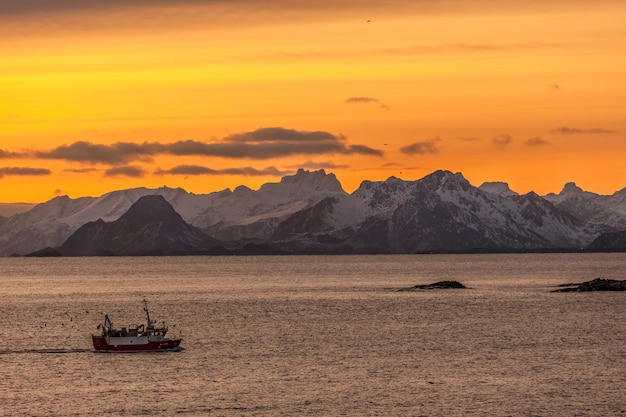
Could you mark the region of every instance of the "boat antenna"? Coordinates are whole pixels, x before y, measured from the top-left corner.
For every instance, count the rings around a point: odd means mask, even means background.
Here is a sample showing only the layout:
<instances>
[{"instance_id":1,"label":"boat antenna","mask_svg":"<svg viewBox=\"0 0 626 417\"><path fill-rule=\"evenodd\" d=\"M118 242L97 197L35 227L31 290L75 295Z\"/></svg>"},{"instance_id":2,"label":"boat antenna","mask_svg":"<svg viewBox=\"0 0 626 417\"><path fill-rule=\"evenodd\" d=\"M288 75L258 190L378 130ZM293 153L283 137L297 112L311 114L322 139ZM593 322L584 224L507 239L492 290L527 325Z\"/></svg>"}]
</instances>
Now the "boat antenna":
<instances>
[{"instance_id":1,"label":"boat antenna","mask_svg":"<svg viewBox=\"0 0 626 417\"><path fill-rule=\"evenodd\" d=\"M152 323L150 318L148 309L147 304L147 300L145 299L143 300L144 306L144 311L146 312L147 318L147 323L149 327Z\"/></svg>"},{"instance_id":2,"label":"boat antenna","mask_svg":"<svg viewBox=\"0 0 626 417\"><path fill-rule=\"evenodd\" d=\"M108 316L108 315L105 314L105 318L103 328L103 330L111 330L112 328L112 324Z\"/></svg>"}]
</instances>

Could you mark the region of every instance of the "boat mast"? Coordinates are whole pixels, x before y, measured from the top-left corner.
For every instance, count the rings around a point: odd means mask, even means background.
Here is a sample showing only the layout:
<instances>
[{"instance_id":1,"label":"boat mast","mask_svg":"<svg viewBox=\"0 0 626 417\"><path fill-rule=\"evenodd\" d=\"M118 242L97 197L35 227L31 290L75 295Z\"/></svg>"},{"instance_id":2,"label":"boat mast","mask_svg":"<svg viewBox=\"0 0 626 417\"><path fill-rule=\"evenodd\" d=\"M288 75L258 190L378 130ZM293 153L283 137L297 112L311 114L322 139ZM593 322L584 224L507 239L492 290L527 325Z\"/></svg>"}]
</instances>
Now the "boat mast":
<instances>
[{"instance_id":1,"label":"boat mast","mask_svg":"<svg viewBox=\"0 0 626 417\"><path fill-rule=\"evenodd\" d=\"M103 331L106 330L111 330L112 328L112 324L108 316L108 315L105 314L105 318L103 327Z\"/></svg>"},{"instance_id":2,"label":"boat mast","mask_svg":"<svg viewBox=\"0 0 626 417\"><path fill-rule=\"evenodd\" d=\"M144 311L146 312L147 320L147 324L148 328L152 327L152 322L150 318L148 309L147 304L147 300L145 299L143 300L144 304Z\"/></svg>"}]
</instances>

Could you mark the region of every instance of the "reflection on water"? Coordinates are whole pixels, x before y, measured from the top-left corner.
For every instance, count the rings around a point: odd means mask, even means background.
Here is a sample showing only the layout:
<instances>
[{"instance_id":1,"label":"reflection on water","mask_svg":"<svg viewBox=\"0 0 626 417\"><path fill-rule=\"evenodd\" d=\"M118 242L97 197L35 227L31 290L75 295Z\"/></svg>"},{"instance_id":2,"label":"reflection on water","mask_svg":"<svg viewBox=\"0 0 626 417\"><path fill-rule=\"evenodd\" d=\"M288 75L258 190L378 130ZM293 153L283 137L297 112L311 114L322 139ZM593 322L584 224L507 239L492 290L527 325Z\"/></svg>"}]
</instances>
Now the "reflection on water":
<instances>
[{"instance_id":1,"label":"reflection on water","mask_svg":"<svg viewBox=\"0 0 626 417\"><path fill-rule=\"evenodd\" d=\"M626 254L528 255L344 256L25 259L0 259L0 366L2 407L0 415L49 416L150 415L289 416L372 415L385 416L626 415L626 301L624 293L563 294L549 292L555 285L602 277L623 279ZM117 327L144 322L141 300L149 299L152 319L167 321L171 336L182 336L184 351L143 354L109 354L93 352L90 338L106 313ZM396 289L444 279L458 280L472 289L413 292L400 292Z\"/></svg>"}]
</instances>

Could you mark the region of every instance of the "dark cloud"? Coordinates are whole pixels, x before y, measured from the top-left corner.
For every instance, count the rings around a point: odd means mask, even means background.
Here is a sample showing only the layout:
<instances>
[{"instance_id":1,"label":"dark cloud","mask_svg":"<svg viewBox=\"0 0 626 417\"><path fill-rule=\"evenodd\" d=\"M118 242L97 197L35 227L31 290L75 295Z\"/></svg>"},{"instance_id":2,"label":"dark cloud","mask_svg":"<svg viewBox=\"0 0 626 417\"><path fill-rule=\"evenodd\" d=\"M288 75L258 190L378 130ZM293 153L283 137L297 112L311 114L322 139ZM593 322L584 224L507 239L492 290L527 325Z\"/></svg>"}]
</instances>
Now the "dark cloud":
<instances>
[{"instance_id":1,"label":"dark cloud","mask_svg":"<svg viewBox=\"0 0 626 417\"><path fill-rule=\"evenodd\" d=\"M17 158L25 156L25 154L21 153L8 151L0 149L0 159Z\"/></svg>"},{"instance_id":2,"label":"dark cloud","mask_svg":"<svg viewBox=\"0 0 626 417\"><path fill-rule=\"evenodd\" d=\"M513 139L512 139L511 135L507 134L500 134L495 136L492 140L493 145L497 146L498 147L503 148L507 146L511 143Z\"/></svg>"},{"instance_id":3,"label":"dark cloud","mask_svg":"<svg viewBox=\"0 0 626 417\"><path fill-rule=\"evenodd\" d=\"M383 163L382 167L389 168L403 167L406 165L395 162L389 162L384 164Z\"/></svg>"},{"instance_id":4,"label":"dark cloud","mask_svg":"<svg viewBox=\"0 0 626 417\"><path fill-rule=\"evenodd\" d=\"M57 12L64 12L71 13L90 11L122 10L129 9L135 10L156 7L183 7L196 5L209 6L229 6L236 11L246 12L255 11L313 11L317 10L338 13L350 11L354 17L355 10L380 13L391 12L406 14L410 12L437 13L483 14L488 10L506 10L551 9L557 6L580 7L589 7L589 2L584 0L571 0L567 2L538 0L528 0L524 2L495 0L475 0L471 2L464 0L439 0L435 2L431 0L390 0L383 2L372 0L301 0L297 2L285 0L269 0L262 2L255 0L179 0L175 2L168 0L116 0L98 1L76 0L0 0L0 9L3 15L18 15Z\"/></svg>"},{"instance_id":5,"label":"dark cloud","mask_svg":"<svg viewBox=\"0 0 626 417\"><path fill-rule=\"evenodd\" d=\"M563 127L559 127L549 131L552 133L556 133L565 135L588 134L612 134L617 132L615 130L611 130L600 128L579 128Z\"/></svg>"},{"instance_id":6,"label":"dark cloud","mask_svg":"<svg viewBox=\"0 0 626 417\"><path fill-rule=\"evenodd\" d=\"M385 152L363 145L349 145L347 150L341 153L352 154L357 154L373 156L383 156Z\"/></svg>"},{"instance_id":7,"label":"dark cloud","mask_svg":"<svg viewBox=\"0 0 626 417\"><path fill-rule=\"evenodd\" d=\"M226 158L248 158L262 160L299 154L345 153L346 149L345 145L333 140L314 142L302 142L284 141L280 140L274 141L253 142L243 143L226 142L216 143L206 143L189 140L188 141L178 142L170 146L170 150L172 154L181 156L186 155L225 157Z\"/></svg>"},{"instance_id":8,"label":"dark cloud","mask_svg":"<svg viewBox=\"0 0 626 417\"><path fill-rule=\"evenodd\" d=\"M157 154L169 154L179 156L199 156L233 158L247 158L261 160L297 155L346 154L356 154L374 156L383 156L382 151L361 144L347 145L344 135L336 135L323 131L300 131L276 127L261 128L254 131L234 134L226 137L220 141L204 142L193 140L186 140L168 144L143 142L138 144L122 142L109 145L95 144L83 141L61 146L48 151L37 151L34 156L45 159L58 159L76 162L114 165L124 165L134 161L150 162Z\"/></svg>"},{"instance_id":9,"label":"dark cloud","mask_svg":"<svg viewBox=\"0 0 626 417\"><path fill-rule=\"evenodd\" d=\"M342 16L354 19L355 10L379 16L383 14L395 14L394 9L401 8L405 14L405 9L424 10L433 10L432 0L390 0L382 3L375 0L301 0L297 1L283 0L179 0L174 2L169 0L0 0L0 34L7 36L32 36L33 32L51 37L64 32L70 33L74 31L109 33L118 29L153 33L171 30L189 30L194 27L208 32L218 27L227 27L269 25L284 21L292 23L297 20L316 21L329 17L333 19ZM444 0L454 2L463 0Z\"/></svg>"},{"instance_id":10,"label":"dark cloud","mask_svg":"<svg viewBox=\"0 0 626 417\"><path fill-rule=\"evenodd\" d=\"M118 0L96 1L74 0L0 0L0 9L5 15L26 14L33 14L45 12L80 12L102 10L117 10L127 8L137 9L142 8L170 6L184 7L196 5L213 6L229 5L233 7L244 7L244 10L258 10L293 9L297 10L310 9L325 9L333 5L335 9L350 8L359 5L376 5L378 2L367 0L344 0L338 5L336 1L326 0L301 0L296 2L281 0L267 0L261 4L255 0L178 0L174 3L170 0ZM416 3L409 0L393 0L392 3L407 4Z\"/></svg>"},{"instance_id":11,"label":"dark cloud","mask_svg":"<svg viewBox=\"0 0 626 417\"><path fill-rule=\"evenodd\" d=\"M123 8L136 8L152 6L165 6L172 3L168 0L107 0L106 2L96 1L72 0L21 0L17 1L9 0L0 0L0 9L4 16L19 15L27 15L49 13L81 13L90 11L107 10L111 10ZM181 5L189 5L207 3L221 3L217 1L184 0L176 2Z\"/></svg>"},{"instance_id":12,"label":"dark cloud","mask_svg":"<svg viewBox=\"0 0 626 417\"><path fill-rule=\"evenodd\" d=\"M116 167L109 169L104 172L104 176L109 177L123 177L140 178L144 176L145 172L141 168L133 166L124 166L120 167Z\"/></svg>"},{"instance_id":13,"label":"dark cloud","mask_svg":"<svg viewBox=\"0 0 626 417\"><path fill-rule=\"evenodd\" d=\"M356 6L377 6L381 8L379 3L372 0L344 0L338 3L330 0L301 0L297 2L281 0L268 0L262 3L255 0L179 0L175 2L168 0L112 0L102 1L68 0L0 0L0 9L4 16L50 13L82 13L92 11L100 11L132 9L136 10L141 9L175 6L179 8L197 5L206 6L229 6L233 9L237 9L244 12L281 10L285 12L291 10L326 10L331 7L334 11L351 10ZM393 0L385 4L393 3L409 5L419 3L419 1L401 0Z\"/></svg>"},{"instance_id":14,"label":"dark cloud","mask_svg":"<svg viewBox=\"0 0 626 417\"><path fill-rule=\"evenodd\" d=\"M168 174L179 175L208 175L216 174L216 170L207 167L194 165L181 165L168 169L157 169L153 174L160 175Z\"/></svg>"},{"instance_id":15,"label":"dark cloud","mask_svg":"<svg viewBox=\"0 0 626 417\"><path fill-rule=\"evenodd\" d=\"M401 152L409 155L413 155L417 154L421 155L437 153L439 150L439 148L436 144L442 140L438 138L434 138L429 140L416 142L413 143L400 148Z\"/></svg>"},{"instance_id":16,"label":"dark cloud","mask_svg":"<svg viewBox=\"0 0 626 417\"><path fill-rule=\"evenodd\" d=\"M391 109L390 108L389 106L381 102L378 99L370 97L351 97L347 99L346 98L345 103L351 104L366 103L373 103L378 104L378 107L387 110Z\"/></svg>"},{"instance_id":17,"label":"dark cloud","mask_svg":"<svg viewBox=\"0 0 626 417\"><path fill-rule=\"evenodd\" d=\"M60 159L70 161L96 163L115 165L124 164L134 160L140 160L149 161L153 155L165 150L164 146L157 143L146 143L140 144L125 142L120 142L110 145L93 144L85 141L81 141L68 145L63 145L50 151L40 151L36 153L37 157L45 159Z\"/></svg>"},{"instance_id":18,"label":"dark cloud","mask_svg":"<svg viewBox=\"0 0 626 417\"><path fill-rule=\"evenodd\" d=\"M52 174L51 170L39 168L21 167L0 167L0 178L7 176L44 176Z\"/></svg>"},{"instance_id":19,"label":"dark cloud","mask_svg":"<svg viewBox=\"0 0 626 417\"><path fill-rule=\"evenodd\" d=\"M227 136L220 142L208 143L190 140L177 142L168 146L169 152L175 155L195 155L234 158L268 159L296 155L335 154L357 154L382 156L383 152L364 145L345 145L346 138L342 135L337 136L323 131L300 131L276 127L261 128L251 132L240 133Z\"/></svg>"},{"instance_id":20,"label":"dark cloud","mask_svg":"<svg viewBox=\"0 0 626 417\"><path fill-rule=\"evenodd\" d=\"M65 172L77 174L83 174L92 173L101 170L94 168L84 168L74 169L70 168L68 169L64 169L63 171Z\"/></svg>"},{"instance_id":21,"label":"dark cloud","mask_svg":"<svg viewBox=\"0 0 626 417\"><path fill-rule=\"evenodd\" d=\"M329 170L336 169L344 169L349 168L349 165L343 164L338 164L332 161L325 161L319 162L311 160L307 160L309 161L304 161L287 166L293 171L296 171L301 168L305 169L314 170L325 169Z\"/></svg>"},{"instance_id":22,"label":"dark cloud","mask_svg":"<svg viewBox=\"0 0 626 417\"><path fill-rule=\"evenodd\" d=\"M282 171L274 167L268 167L264 169L258 169L250 167L231 168L221 169L215 169L207 167L194 165L180 165L170 169L164 170L160 169L154 172L158 175L168 174L179 175L236 175L253 176L282 175L290 173L292 171Z\"/></svg>"},{"instance_id":23,"label":"dark cloud","mask_svg":"<svg viewBox=\"0 0 626 417\"><path fill-rule=\"evenodd\" d=\"M556 84L550 84L549 87L551 91L556 92L560 91L561 90L561 86L560 85L555 83Z\"/></svg>"},{"instance_id":24,"label":"dark cloud","mask_svg":"<svg viewBox=\"0 0 626 417\"><path fill-rule=\"evenodd\" d=\"M378 103L379 101L378 99L369 97L351 97L347 99L346 98L345 103Z\"/></svg>"},{"instance_id":25,"label":"dark cloud","mask_svg":"<svg viewBox=\"0 0 626 417\"><path fill-rule=\"evenodd\" d=\"M548 141L540 137L535 137L527 139L524 143L525 145L530 146L534 146L549 145Z\"/></svg>"},{"instance_id":26,"label":"dark cloud","mask_svg":"<svg viewBox=\"0 0 626 417\"><path fill-rule=\"evenodd\" d=\"M462 137L458 137L457 139L461 141L470 142L475 141L479 141L480 139L479 137L469 136L466 136Z\"/></svg>"},{"instance_id":27,"label":"dark cloud","mask_svg":"<svg viewBox=\"0 0 626 417\"><path fill-rule=\"evenodd\" d=\"M239 143L262 142L314 142L335 141L346 140L342 135L336 136L324 131L300 131L278 127L270 127L268 128L260 128L251 132L232 134L224 139L225 141Z\"/></svg>"}]
</instances>

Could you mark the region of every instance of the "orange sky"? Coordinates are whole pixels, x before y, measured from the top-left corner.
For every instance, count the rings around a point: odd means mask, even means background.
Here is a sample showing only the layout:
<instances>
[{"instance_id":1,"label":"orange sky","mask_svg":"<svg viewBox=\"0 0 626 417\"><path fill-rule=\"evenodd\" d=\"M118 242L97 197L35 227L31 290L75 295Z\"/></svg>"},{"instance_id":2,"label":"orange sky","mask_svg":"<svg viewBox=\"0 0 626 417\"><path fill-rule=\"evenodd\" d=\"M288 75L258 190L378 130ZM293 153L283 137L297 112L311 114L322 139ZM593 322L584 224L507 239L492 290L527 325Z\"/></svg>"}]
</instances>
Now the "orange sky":
<instances>
[{"instance_id":1,"label":"orange sky","mask_svg":"<svg viewBox=\"0 0 626 417\"><path fill-rule=\"evenodd\" d=\"M364 179L383 180L393 175L411 181L440 168L461 172L476 187L485 181L505 181L517 192L558 193L565 182L573 181L586 190L608 195L626 186L626 29L626 2L609 0L588 1L426 0L355 1L219 0L111 0L105 3L70 0L0 1L0 202L43 202L63 193L78 198L130 187L180 187L199 194L244 185L254 188L302 168L333 171L349 193Z\"/></svg>"}]
</instances>

